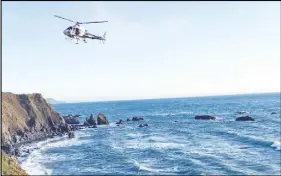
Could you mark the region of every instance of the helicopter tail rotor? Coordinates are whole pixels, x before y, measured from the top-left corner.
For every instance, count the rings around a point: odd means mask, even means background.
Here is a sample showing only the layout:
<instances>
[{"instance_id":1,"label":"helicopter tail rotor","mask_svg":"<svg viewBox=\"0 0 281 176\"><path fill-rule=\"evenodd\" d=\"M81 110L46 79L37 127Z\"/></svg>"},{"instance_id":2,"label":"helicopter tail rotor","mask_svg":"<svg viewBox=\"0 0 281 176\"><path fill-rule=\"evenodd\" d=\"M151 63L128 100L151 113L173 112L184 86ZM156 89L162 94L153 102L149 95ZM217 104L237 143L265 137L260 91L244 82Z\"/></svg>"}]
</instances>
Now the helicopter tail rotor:
<instances>
[{"instance_id":1,"label":"helicopter tail rotor","mask_svg":"<svg viewBox=\"0 0 281 176\"><path fill-rule=\"evenodd\" d=\"M102 43L104 44L106 40L106 31L103 36Z\"/></svg>"}]
</instances>

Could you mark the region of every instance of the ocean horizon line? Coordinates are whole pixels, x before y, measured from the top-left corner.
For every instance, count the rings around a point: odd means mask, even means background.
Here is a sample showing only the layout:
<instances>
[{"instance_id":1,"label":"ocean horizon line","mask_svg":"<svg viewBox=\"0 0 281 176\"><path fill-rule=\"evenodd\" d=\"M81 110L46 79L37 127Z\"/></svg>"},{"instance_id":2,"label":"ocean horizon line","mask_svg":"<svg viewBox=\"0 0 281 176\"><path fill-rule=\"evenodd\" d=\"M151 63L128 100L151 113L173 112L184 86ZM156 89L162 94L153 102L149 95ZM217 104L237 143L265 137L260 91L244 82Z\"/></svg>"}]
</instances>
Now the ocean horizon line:
<instances>
[{"instance_id":1,"label":"ocean horizon line","mask_svg":"<svg viewBox=\"0 0 281 176\"><path fill-rule=\"evenodd\" d=\"M243 93L225 94L209 95L205 95L189 96L185 96L173 97L169 97L151 98L145 98L127 99L121 99L103 100L99 100L81 101L64 101L67 103L58 103L61 104L69 104L86 103L95 103L112 102L118 102L135 101L140 101L153 100L157 100L174 99L179 99L196 98L203 98L220 97L232 96L236 96L259 95L276 94L281 94L281 91L277 92L267 92L249 93Z\"/></svg>"}]
</instances>

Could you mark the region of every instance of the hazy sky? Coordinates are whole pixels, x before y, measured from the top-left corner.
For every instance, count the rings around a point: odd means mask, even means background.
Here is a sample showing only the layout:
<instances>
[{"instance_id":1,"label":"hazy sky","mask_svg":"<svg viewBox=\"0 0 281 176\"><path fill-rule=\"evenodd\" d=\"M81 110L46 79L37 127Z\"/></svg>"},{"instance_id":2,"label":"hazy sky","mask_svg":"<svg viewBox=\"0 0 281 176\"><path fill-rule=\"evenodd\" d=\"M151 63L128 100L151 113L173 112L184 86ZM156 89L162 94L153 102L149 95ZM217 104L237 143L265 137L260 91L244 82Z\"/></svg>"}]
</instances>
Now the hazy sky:
<instances>
[{"instance_id":1,"label":"hazy sky","mask_svg":"<svg viewBox=\"0 0 281 176\"><path fill-rule=\"evenodd\" d=\"M17 93L42 93L45 98L50 97L61 100L72 101L85 101L171 97L177 97L211 95L262 92L280 92L280 2L156 2L30 2L6 2L2 3L3 44L2 65L3 71L2 90ZM84 25L90 32L101 35L107 31L107 41L104 45L97 41L90 41L77 45L66 40L62 32L66 28L72 24L67 21L52 17L57 15L77 21L109 20L109 23Z\"/></svg>"}]
</instances>

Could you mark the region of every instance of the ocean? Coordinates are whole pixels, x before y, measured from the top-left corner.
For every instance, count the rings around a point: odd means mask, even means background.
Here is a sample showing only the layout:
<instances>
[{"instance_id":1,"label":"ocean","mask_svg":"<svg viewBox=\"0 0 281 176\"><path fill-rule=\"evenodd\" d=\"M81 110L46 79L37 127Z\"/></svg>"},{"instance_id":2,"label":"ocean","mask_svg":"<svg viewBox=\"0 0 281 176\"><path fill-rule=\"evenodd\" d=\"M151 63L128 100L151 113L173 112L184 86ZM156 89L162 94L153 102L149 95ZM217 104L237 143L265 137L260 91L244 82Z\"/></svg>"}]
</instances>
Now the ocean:
<instances>
[{"instance_id":1,"label":"ocean","mask_svg":"<svg viewBox=\"0 0 281 176\"><path fill-rule=\"evenodd\" d=\"M101 126L75 131L75 138L57 137L30 144L23 147L36 148L29 155L25 154L19 158L21 166L30 174L67 175L98 175L102 174L121 175L215 175L227 174L232 175L238 174L257 175L264 175L281 174L280 127L281 123L280 112L280 93L244 95L207 97L124 101L118 101L62 104L52 105L61 115L76 114L84 115L79 119L82 124L91 113L96 117L99 112L106 115L111 125ZM194 120L195 115L213 115L219 120ZM247 115L253 117L256 121L235 121L235 118ZM134 116L143 117L145 121L126 122L126 119ZM121 119L125 120L125 124L118 126L115 123ZM249 114L236 115L236 111L248 111ZM139 128L139 124L148 123L149 127Z\"/></svg>"}]
</instances>

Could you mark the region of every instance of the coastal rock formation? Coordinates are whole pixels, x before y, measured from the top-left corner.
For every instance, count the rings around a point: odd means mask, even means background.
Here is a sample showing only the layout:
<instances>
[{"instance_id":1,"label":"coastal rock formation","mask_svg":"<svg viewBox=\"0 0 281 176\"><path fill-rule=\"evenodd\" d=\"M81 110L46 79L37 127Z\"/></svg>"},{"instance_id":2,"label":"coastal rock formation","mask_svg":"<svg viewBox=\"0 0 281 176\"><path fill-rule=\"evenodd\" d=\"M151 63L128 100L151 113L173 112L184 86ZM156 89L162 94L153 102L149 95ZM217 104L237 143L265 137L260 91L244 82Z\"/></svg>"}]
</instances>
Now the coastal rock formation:
<instances>
[{"instance_id":1,"label":"coastal rock formation","mask_svg":"<svg viewBox=\"0 0 281 176\"><path fill-rule=\"evenodd\" d=\"M100 125L109 125L108 119L107 118L104 114L100 113L99 113L97 117L97 124Z\"/></svg>"},{"instance_id":2,"label":"coastal rock formation","mask_svg":"<svg viewBox=\"0 0 281 176\"><path fill-rule=\"evenodd\" d=\"M249 116L241 116L243 117L239 117L235 120L238 121L255 121L255 119Z\"/></svg>"},{"instance_id":3,"label":"coastal rock formation","mask_svg":"<svg viewBox=\"0 0 281 176\"><path fill-rule=\"evenodd\" d=\"M24 94L2 93L2 142L1 140L2 149L8 154L15 154L15 148L21 144L52 136L54 134L63 134L68 132L70 128L66 123L63 117L58 114L54 109L42 96L42 95L37 93L33 94Z\"/></svg>"},{"instance_id":4,"label":"coastal rock formation","mask_svg":"<svg viewBox=\"0 0 281 176\"><path fill-rule=\"evenodd\" d=\"M144 120L144 118L140 117L134 117L133 116L132 121L137 121Z\"/></svg>"},{"instance_id":5,"label":"coastal rock formation","mask_svg":"<svg viewBox=\"0 0 281 176\"><path fill-rule=\"evenodd\" d=\"M75 117L69 116L65 116L63 117L66 123L69 124L78 124L81 122Z\"/></svg>"},{"instance_id":6,"label":"coastal rock formation","mask_svg":"<svg viewBox=\"0 0 281 176\"><path fill-rule=\"evenodd\" d=\"M70 138L74 138L75 136L74 132L72 130L70 133L69 131L68 137Z\"/></svg>"},{"instance_id":7,"label":"coastal rock formation","mask_svg":"<svg viewBox=\"0 0 281 176\"><path fill-rule=\"evenodd\" d=\"M116 124L119 124L117 125L122 124L123 124L124 121L120 119L118 123L117 121Z\"/></svg>"},{"instance_id":8,"label":"coastal rock formation","mask_svg":"<svg viewBox=\"0 0 281 176\"><path fill-rule=\"evenodd\" d=\"M194 117L196 118L194 119L199 120L215 120L216 118L212 116L208 115L199 115Z\"/></svg>"},{"instance_id":9,"label":"coastal rock formation","mask_svg":"<svg viewBox=\"0 0 281 176\"><path fill-rule=\"evenodd\" d=\"M86 121L87 123L86 124L92 125L96 126L97 125L93 115L92 113L89 118L89 120L87 117ZM85 124L85 123L84 122L84 124Z\"/></svg>"},{"instance_id":10,"label":"coastal rock formation","mask_svg":"<svg viewBox=\"0 0 281 176\"><path fill-rule=\"evenodd\" d=\"M72 115L70 114L66 116L62 116L65 118L70 117L80 117L82 115Z\"/></svg>"}]
</instances>

